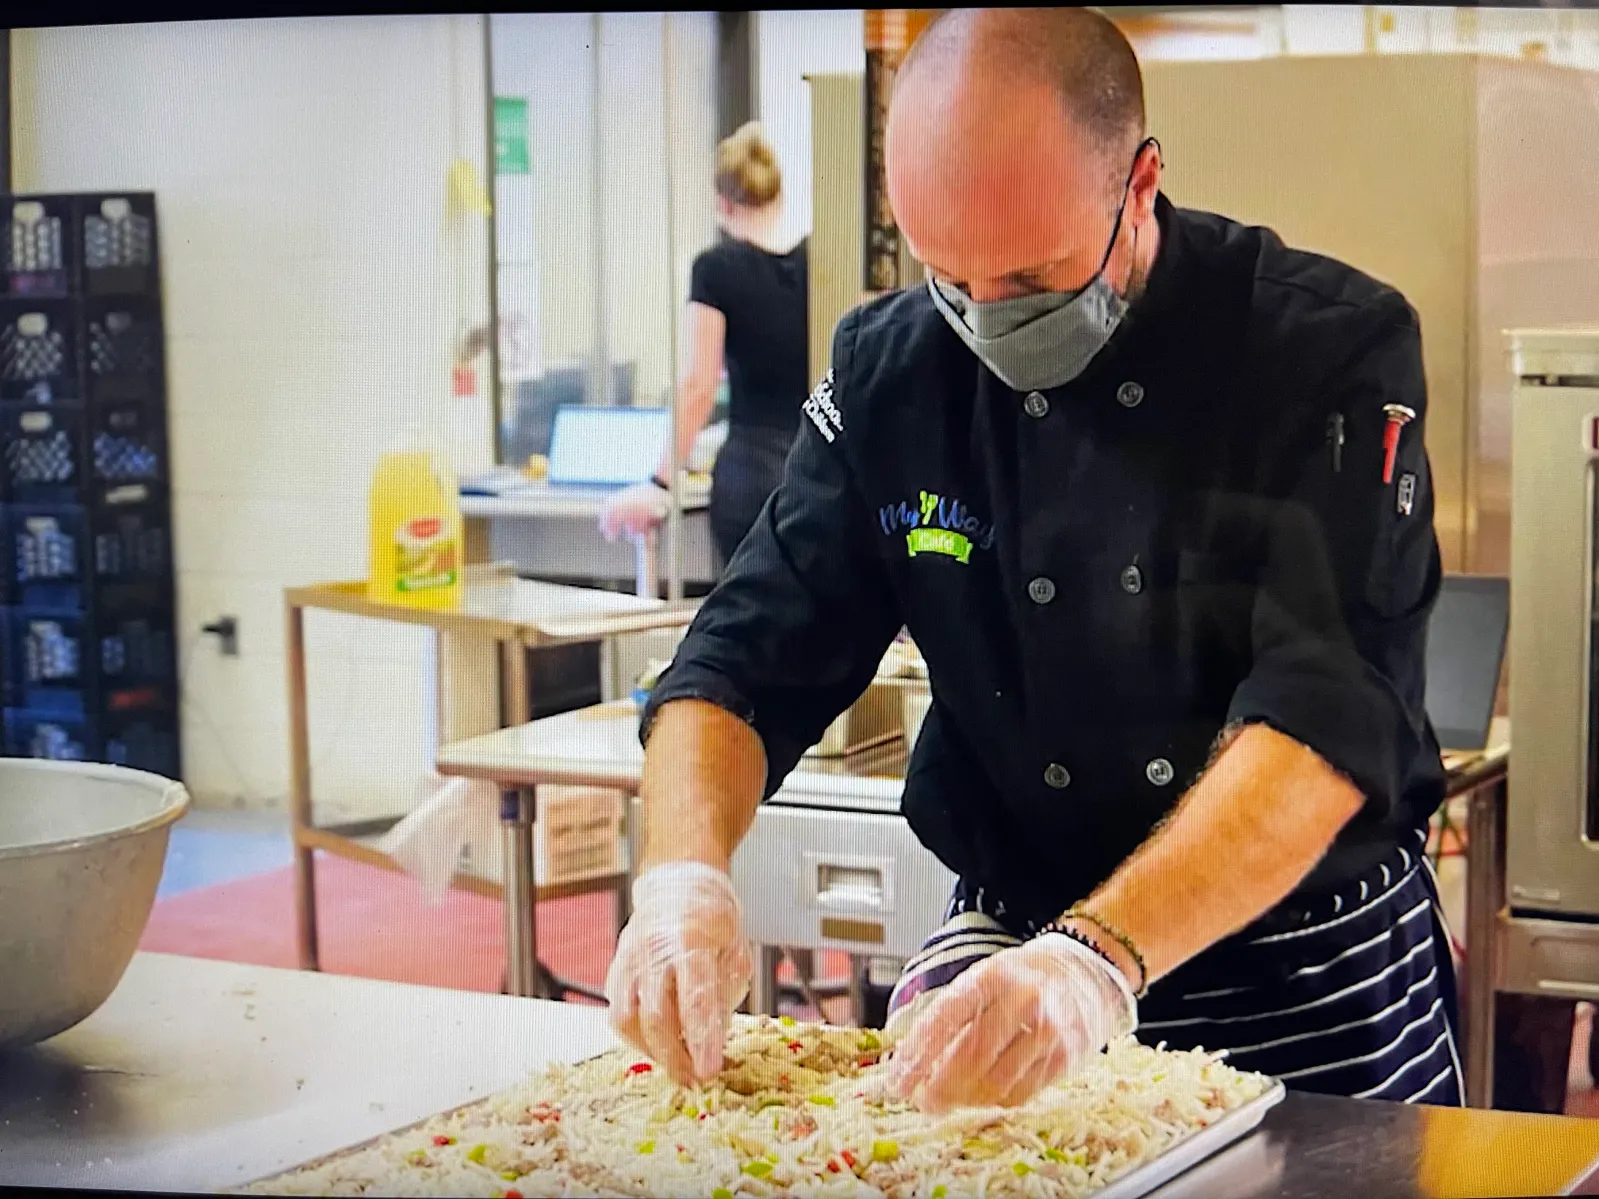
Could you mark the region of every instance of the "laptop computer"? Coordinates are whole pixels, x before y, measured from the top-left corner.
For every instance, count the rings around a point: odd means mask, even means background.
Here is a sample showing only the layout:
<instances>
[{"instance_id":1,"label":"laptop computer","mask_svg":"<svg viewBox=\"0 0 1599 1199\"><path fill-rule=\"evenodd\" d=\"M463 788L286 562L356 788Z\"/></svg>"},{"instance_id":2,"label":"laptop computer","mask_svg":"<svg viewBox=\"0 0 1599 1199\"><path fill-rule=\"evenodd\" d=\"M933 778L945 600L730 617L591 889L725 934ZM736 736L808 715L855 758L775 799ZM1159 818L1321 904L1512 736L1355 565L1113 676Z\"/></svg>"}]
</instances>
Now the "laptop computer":
<instances>
[{"instance_id":1,"label":"laptop computer","mask_svg":"<svg viewBox=\"0 0 1599 1199\"><path fill-rule=\"evenodd\" d=\"M1509 579L1500 577L1445 575L1429 625L1426 658L1426 708L1441 746L1444 750L1467 751L1486 749L1507 643L1509 612Z\"/></svg>"},{"instance_id":2,"label":"laptop computer","mask_svg":"<svg viewBox=\"0 0 1599 1199\"><path fill-rule=\"evenodd\" d=\"M550 485L557 488L613 490L647 480L658 468L670 434L670 414L665 410L568 405L557 409L552 429L547 479Z\"/></svg>"}]
</instances>

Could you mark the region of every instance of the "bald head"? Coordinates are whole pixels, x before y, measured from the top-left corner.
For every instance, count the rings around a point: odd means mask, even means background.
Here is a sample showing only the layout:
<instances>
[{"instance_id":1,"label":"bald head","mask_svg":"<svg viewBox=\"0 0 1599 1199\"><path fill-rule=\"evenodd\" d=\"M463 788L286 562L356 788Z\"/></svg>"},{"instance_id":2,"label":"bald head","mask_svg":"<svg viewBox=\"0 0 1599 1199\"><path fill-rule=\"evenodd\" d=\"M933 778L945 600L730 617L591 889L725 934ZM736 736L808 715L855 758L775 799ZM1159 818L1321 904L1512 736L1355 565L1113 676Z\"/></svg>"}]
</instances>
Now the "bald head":
<instances>
[{"instance_id":1,"label":"bald head","mask_svg":"<svg viewBox=\"0 0 1599 1199\"><path fill-rule=\"evenodd\" d=\"M1124 165L1146 133L1142 76L1136 56L1125 36L1108 18L1087 8L951 9L940 15L920 36L899 71L897 87L914 87L918 75L937 77L950 89L997 82L1009 87L1036 86L1053 91L1074 127L1095 150Z\"/></svg>"},{"instance_id":2,"label":"bald head","mask_svg":"<svg viewBox=\"0 0 1599 1199\"><path fill-rule=\"evenodd\" d=\"M1159 175L1158 154L1139 154L1145 132L1142 80L1136 57L1120 31L1102 15L1085 9L967 9L947 11L923 32L896 77L885 137L887 189L894 216L913 253L939 277L967 286L974 298L1037 290L1067 291L1085 284L1103 264L1115 266L1118 280L1129 278L1130 240L1151 216ZM1125 196L1128 203L1120 223L1115 219Z\"/></svg>"}]
</instances>

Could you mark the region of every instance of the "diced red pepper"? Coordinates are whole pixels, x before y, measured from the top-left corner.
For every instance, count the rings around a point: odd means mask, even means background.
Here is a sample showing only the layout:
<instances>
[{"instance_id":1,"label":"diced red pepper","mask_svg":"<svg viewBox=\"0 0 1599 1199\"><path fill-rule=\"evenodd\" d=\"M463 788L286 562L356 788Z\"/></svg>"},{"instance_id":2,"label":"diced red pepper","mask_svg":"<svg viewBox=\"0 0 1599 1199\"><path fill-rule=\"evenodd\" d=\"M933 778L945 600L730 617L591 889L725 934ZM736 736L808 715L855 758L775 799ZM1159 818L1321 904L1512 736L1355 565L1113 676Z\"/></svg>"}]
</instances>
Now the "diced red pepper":
<instances>
[{"instance_id":1,"label":"diced red pepper","mask_svg":"<svg viewBox=\"0 0 1599 1199\"><path fill-rule=\"evenodd\" d=\"M841 1173L841 1168L836 1160L830 1159L827 1164L828 1171L832 1173Z\"/></svg>"},{"instance_id":2,"label":"diced red pepper","mask_svg":"<svg viewBox=\"0 0 1599 1199\"><path fill-rule=\"evenodd\" d=\"M698 1115L698 1119L702 1121L708 1119L710 1113L706 1112L702 1112Z\"/></svg>"},{"instance_id":3,"label":"diced red pepper","mask_svg":"<svg viewBox=\"0 0 1599 1199\"><path fill-rule=\"evenodd\" d=\"M639 1075L647 1073L653 1070L652 1064L645 1062L639 1062L632 1065L628 1068L628 1073L634 1075Z\"/></svg>"},{"instance_id":4,"label":"diced red pepper","mask_svg":"<svg viewBox=\"0 0 1599 1199\"><path fill-rule=\"evenodd\" d=\"M787 1047L792 1051L798 1052L802 1050L803 1046L802 1042L796 1041L791 1041L787 1043Z\"/></svg>"},{"instance_id":5,"label":"diced red pepper","mask_svg":"<svg viewBox=\"0 0 1599 1199\"><path fill-rule=\"evenodd\" d=\"M436 1146L442 1147L451 1145L455 1143L455 1138L443 1135L437 1135L432 1138L432 1143Z\"/></svg>"},{"instance_id":6,"label":"diced red pepper","mask_svg":"<svg viewBox=\"0 0 1599 1199\"><path fill-rule=\"evenodd\" d=\"M856 1166L856 1160L850 1151L844 1150L839 1153L844 1162L853 1170Z\"/></svg>"},{"instance_id":7,"label":"diced red pepper","mask_svg":"<svg viewBox=\"0 0 1599 1199\"><path fill-rule=\"evenodd\" d=\"M858 1066L863 1067L868 1067L875 1064L875 1059L871 1057L861 1057L858 1061Z\"/></svg>"},{"instance_id":8,"label":"diced red pepper","mask_svg":"<svg viewBox=\"0 0 1599 1199\"><path fill-rule=\"evenodd\" d=\"M504 1192L504 1199L525 1199L519 1190L514 1189L510 1189Z\"/></svg>"}]
</instances>

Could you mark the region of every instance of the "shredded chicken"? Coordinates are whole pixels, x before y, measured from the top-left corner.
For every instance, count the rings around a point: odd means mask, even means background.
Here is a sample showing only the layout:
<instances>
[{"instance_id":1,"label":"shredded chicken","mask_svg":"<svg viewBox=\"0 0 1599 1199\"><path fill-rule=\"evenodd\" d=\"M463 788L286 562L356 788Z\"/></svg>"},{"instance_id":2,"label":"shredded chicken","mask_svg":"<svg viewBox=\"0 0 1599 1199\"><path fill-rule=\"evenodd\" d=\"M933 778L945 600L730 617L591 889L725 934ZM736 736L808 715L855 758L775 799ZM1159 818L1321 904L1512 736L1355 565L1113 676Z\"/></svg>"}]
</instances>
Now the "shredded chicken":
<instances>
[{"instance_id":1,"label":"shredded chicken","mask_svg":"<svg viewBox=\"0 0 1599 1199\"><path fill-rule=\"evenodd\" d=\"M741 1017L728 1044L722 1076L703 1088L682 1088L651 1064L619 1050L575 1067L553 1067L521 1088L245 1190L281 1194L646 1196L663 1194L743 1199L791 1194L827 1198L872 1194L894 1199L955 1199L968 1195L1074 1199L1091 1194L1268 1089L1271 1080L1227 1067L1218 1055L1143 1046L1130 1038L1110 1047L1094 1064L1017 1109L966 1109L932 1118L886 1096L883 1043L869 1031Z\"/></svg>"}]
</instances>

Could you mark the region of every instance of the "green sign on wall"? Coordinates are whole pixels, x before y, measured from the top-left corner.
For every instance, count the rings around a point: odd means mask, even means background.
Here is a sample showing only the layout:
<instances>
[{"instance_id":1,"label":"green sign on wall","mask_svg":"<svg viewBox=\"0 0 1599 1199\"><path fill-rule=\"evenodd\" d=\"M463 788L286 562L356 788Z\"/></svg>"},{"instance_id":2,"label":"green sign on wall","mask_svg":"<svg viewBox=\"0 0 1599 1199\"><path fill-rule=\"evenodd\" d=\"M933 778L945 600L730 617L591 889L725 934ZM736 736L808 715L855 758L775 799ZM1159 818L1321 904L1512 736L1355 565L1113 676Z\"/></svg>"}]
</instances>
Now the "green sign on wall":
<instances>
[{"instance_id":1,"label":"green sign on wall","mask_svg":"<svg viewBox=\"0 0 1599 1199\"><path fill-rule=\"evenodd\" d=\"M495 172L501 175L526 175L530 173L530 158L527 104L526 98L496 97L494 112Z\"/></svg>"}]
</instances>

